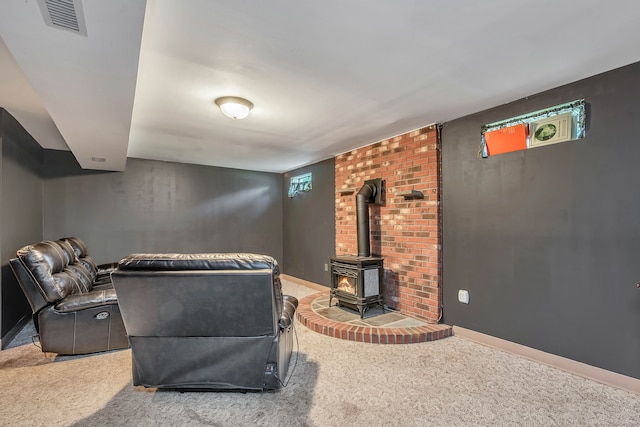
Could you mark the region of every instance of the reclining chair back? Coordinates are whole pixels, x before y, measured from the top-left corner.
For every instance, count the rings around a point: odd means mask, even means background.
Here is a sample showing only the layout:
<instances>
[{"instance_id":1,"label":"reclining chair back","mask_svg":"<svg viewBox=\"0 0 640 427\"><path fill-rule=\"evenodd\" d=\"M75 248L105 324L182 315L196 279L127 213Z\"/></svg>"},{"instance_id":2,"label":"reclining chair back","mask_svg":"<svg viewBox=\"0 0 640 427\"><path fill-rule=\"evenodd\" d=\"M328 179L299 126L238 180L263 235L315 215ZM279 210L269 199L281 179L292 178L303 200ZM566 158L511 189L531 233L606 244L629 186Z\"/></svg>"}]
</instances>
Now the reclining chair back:
<instances>
[{"instance_id":1,"label":"reclining chair back","mask_svg":"<svg viewBox=\"0 0 640 427\"><path fill-rule=\"evenodd\" d=\"M291 350L290 342L281 343L281 334L291 332L280 325L283 302L276 260L268 256L249 254L135 254L124 258L112 276L132 350L132 360L134 384L150 387L228 389L249 389L258 390L279 388L279 375L285 376Z\"/></svg>"},{"instance_id":2,"label":"reclining chair back","mask_svg":"<svg viewBox=\"0 0 640 427\"><path fill-rule=\"evenodd\" d=\"M69 245L63 242L45 241L36 244L25 246L17 251L17 258L10 260L10 264L32 308L34 314L49 304L54 303L74 293L89 292L92 287L92 281L89 273L83 267L71 264L75 258L73 251Z\"/></svg>"},{"instance_id":3,"label":"reclining chair back","mask_svg":"<svg viewBox=\"0 0 640 427\"><path fill-rule=\"evenodd\" d=\"M44 295L44 291L40 289L39 285L28 269L20 259L16 258L11 258L9 264L23 292L29 303L32 310L33 315L45 307L49 304Z\"/></svg>"},{"instance_id":4,"label":"reclining chair back","mask_svg":"<svg viewBox=\"0 0 640 427\"><path fill-rule=\"evenodd\" d=\"M110 274L117 268L117 263L97 264L91 256L89 255L87 247L84 241L77 237L66 237L57 241L60 242L66 242L73 250L77 259L89 272L95 285L100 285L111 284Z\"/></svg>"},{"instance_id":5,"label":"reclining chair back","mask_svg":"<svg viewBox=\"0 0 640 427\"><path fill-rule=\"evenodd\" d=\"M88 255L88 251L86 245L83 240L76 237L61 238L58 242L63 242L71 247L76 258L86 269L89 273L93 282L97 277L97 266L92 258Z\"/></svg>"}]
</instances>

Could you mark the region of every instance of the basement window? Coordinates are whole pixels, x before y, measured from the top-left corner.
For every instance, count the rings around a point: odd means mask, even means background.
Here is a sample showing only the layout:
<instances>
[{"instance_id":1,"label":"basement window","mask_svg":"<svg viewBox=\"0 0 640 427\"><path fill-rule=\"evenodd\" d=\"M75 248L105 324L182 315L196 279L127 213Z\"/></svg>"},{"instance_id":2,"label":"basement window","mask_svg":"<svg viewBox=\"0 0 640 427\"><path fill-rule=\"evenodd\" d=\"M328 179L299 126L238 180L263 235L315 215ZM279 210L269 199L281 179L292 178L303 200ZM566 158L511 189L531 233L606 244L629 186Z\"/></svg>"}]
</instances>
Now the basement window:
<instances>
[{"instance_id":1,"label":"basement window","mask_svg":"<svg viewBox=\"0 0 640 427\"><path fill-rule=\"evenodd\" d=\"M584 138L586 130L586 115L584 98L575 101L563 104L482 126L481 131L481 141L478 151L478 157L486 158L493 155L543 146Z\"/></svg>"},{"instance_id":2,"label":"basement window","mask_svg":"<svg viewBox=\"0 0 640 427\"><path fill-rule=\"evenodd\" d=\"M312 173L311 172L304 174L293 177L290 178L290 185L288 193L288 197L292 198L299 192L307 192L312 190Z\"/></svg>"}]
</instances>

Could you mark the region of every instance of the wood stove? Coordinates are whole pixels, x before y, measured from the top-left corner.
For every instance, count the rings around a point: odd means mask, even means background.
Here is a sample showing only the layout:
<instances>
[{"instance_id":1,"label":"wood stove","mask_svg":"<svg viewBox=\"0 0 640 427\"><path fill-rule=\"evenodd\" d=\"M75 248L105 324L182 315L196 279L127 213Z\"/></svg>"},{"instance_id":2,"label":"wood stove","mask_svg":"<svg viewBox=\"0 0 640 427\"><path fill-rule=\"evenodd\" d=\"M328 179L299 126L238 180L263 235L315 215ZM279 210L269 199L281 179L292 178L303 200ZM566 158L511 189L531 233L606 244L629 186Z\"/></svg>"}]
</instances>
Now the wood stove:
<instances>
[{"instance_id":1,"label":"wood stove","mask_svg":"<svg viewBox=\"0 0 640 427\"><path fill-rule=\"evenodd\" d=\"M365 181L362 187L356 195L356 212L358 256L346 256L331 258L331 286L329 307L334 297L338 300L338 305L343 305L358 310L362 319L364 316L364 312L370 307L377 304L381 306L384 314L384 305L381 287L383 282L383 259L375 256L371 256L369 217L369 204L381 205L385 204L385 182L380 178Z\"/></svg>"},{"instance_id":2,"label":"wood stove","mask_svg":"<svg viewBox=\"0 0 640 427\"><path fill-rule=\"evenodd\" d=\"M330 306L334 297L338 300L337 305L351 308L359 311L361 319L369 306L380 305L384 313L383 297L381 290L383 278L383 259L375 257L346 256L342 257L331 258L331 271L332 277L329 306Z\"/></svg>"}]
</instances>

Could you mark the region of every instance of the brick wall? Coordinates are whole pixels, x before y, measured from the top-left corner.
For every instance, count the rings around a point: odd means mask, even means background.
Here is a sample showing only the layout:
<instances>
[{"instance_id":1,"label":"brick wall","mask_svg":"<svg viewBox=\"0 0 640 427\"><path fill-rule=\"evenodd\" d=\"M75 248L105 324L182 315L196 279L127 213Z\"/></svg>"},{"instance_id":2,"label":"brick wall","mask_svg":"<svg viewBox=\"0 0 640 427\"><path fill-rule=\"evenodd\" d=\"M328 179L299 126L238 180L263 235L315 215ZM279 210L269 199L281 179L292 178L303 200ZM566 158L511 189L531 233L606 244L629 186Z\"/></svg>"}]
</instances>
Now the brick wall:
<instances>
[{"instance_id":1,"label":"brick wall","mask_svg":"<svg viewBox=\"0 0 640 427\"><path fill-rule=\"evenodd\" d=\"M440 251L441 239L440 186L441 180L440 167L439 134L437 124L342 154L335 158L336 204L336 255L357 255L355 195L367 179L381 178L386 181L386 203L381 206L370 205L371 251L373 256L383 256L385 269L383 292L385 304L408 315L435 322L439 321L441 265ZM424 199L407 200L396 193L414 189L424 193ZM354 193L343 193L347 189L355 189Z\"/></svg>"}]
</instances>

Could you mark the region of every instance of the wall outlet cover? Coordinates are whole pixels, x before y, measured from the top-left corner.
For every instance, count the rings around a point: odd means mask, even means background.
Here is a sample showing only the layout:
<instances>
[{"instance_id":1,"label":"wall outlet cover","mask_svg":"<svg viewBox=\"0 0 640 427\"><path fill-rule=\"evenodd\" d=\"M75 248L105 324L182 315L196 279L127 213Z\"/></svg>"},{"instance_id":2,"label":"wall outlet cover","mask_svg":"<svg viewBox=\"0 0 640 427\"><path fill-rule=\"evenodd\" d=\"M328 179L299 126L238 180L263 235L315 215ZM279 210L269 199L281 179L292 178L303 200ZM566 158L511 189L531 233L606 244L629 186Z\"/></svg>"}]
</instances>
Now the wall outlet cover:
<instances>
[{"instance_id":1,"label":"wall outlet cover","mask_svg":"<svg viewBox=\"0 0 640 427\"><path fill-rule=\"evenodd\" d=\"M466 290L459 290L458 294L458 298L459 302L466 304L469 304L469 292Z\"/></svg>"}]
</instances>

